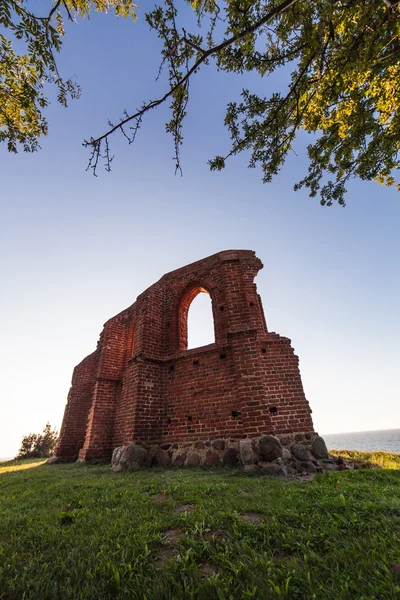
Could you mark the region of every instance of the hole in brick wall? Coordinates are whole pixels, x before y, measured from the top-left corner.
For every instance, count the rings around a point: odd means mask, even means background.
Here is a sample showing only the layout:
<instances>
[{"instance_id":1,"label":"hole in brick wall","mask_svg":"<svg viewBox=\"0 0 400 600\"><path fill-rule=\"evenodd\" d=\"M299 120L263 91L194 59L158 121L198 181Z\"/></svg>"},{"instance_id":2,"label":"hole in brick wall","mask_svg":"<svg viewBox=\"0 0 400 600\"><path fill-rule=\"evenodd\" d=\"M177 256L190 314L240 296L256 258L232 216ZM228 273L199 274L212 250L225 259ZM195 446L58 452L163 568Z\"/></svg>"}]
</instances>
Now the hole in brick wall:
<instances>
[{"instance_id":1,"label":"hole in brick wall","mask_svg":"<svg viewBox=\"0 0 400 600\"><path fill-rule=\"evenodd\" d=\"M192 420L192 416L190 415L185 416L187 417L187 420L191 422Z\"/></svg>"},{"instance_id":2,"label":"hole in brick wall","mask_svg":"<svg viewBox=\"0 0 400 600\"><path fill-rule=\"evenodd\" d=\"M170 322L167 322L166 325L166 327L170 327Z\"/></svg>"},{"instance_id":3,"label":"hole in brick wall","mask_svg":"<svg viewBox=\"0 0 400 600\"><path fill-rule=\"evenodd\" d=\"M273 369L272 374L276 374L276 370L274 370Z\"/></svg>"},{"instance_id":4,"label":"hole in brick wall","mask_svg":"<svg viewBox=\"0 0 400 600\"><path fill-rule=\"evenodd\" d=\"M189 307L187 318L187 327L188 343L187 348L190 349L215 343L214 326L211 299L209 294L205 289L201 289L199 293L194 298Z\"/></svg>"},{"instance_id":5,"label":"hole in brick wall","mask_svg":"<svg viewBox=\"0 0 400 600\"><path fill-rule=\"evenodd\" d=\"M294 402L292 401L288 403L290 404L288 405L293 406L294 404Z\"/></svg>"},{"instance_id":6,"label":"hole in brick wall","mask_svg":"<svg viewBox=\"0 0 400 600\"><path fill-rule=\"evenodd\" d=\"M277 408L273 406L274 407L270 407L269 410L271 414L276 414L277 412Z\"/></svg>"},{"instance_id":7,"label":"hole in brick wall","mask_svg":"<svg viewBox=\"0 0 400 600\"><path fill-rule=\"evenodd\" d=\"M171 418L168 418L167 423L170 424L171 424Z\"/></svg>"},{"instance_id":8,"label":"hole in brick wall","mask_svg":"<svg viewBox=\"0 0 400 600\"><path fill-rule=\"evenodd\" d=\"M250 307L253 307L254 306L254 302L250 302L249 306L250 304Z\"/></svg>"},{"instance_id":9,"label":"hole in brick wall","mask_svg":"<svg viewBox=\"0 0 400 600\"><path fill-rule=\"evenodd\" d=\"M174 365L172 365L168 367L168 371L171 372L175 371L174 370Z\"/></svg>"},{"instance_id":10,"label":"hole in brick wall","mask_svg":"<svg viewBox=\"0 0 400 600\"><path fill-rule=\"evenodd\" d=\"M220 306L220 311L224 311L224 306Z\"/></svg>"},{"instance_id":11,"label":"hole in brick wall","mask_svg":"<svg viewBox=\"0 0 400 600\"><path fill-rule=\"evenodd\" d=\"M232 417L236 417L234 418L241 416L241 412L237 411L232 411Z\"/></svg>"},{"instance_id":12,"label":"hole in brick wall","mask_svg":"<svg viewBox=\"0 0 400 600\"><path fill-rule=\"evenodd\" d=\"M224 353L221 353L220 355L220 359L226 359L227 357L228 356Z\"/></svg>"},{"instance_id":13,"label":"hole in brick wall","mask_svg":"<svg viewBox=\"0 0 400 600\"><path fill-rule=\"evenodd\" d=\"M266 352L266 348L262 348L261 351L264 355Z\"/></svg>"},{"instance_id":14,"label":"hole in brick wall","mask_svg":"<svg viewBox=\"0 0 400 600\"><path fill-rule=\"evenodd\" d=\"M199 360L194 360L193 363L194 366L198 366L199 364Z\"/></svg>"}]
</instances>

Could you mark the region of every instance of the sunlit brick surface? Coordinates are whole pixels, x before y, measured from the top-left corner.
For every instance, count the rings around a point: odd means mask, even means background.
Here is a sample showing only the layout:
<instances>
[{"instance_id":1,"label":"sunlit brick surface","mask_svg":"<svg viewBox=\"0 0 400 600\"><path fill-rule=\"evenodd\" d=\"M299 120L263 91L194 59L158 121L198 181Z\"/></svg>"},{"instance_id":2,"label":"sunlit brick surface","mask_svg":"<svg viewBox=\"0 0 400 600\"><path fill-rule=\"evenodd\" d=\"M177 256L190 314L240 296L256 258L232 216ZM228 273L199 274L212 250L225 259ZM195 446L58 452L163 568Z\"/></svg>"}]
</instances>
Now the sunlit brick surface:
<instances>
[{"instance_id":1,"label":"sunlit brick surface","mask_svg":"<svg viewBox=\"0 0 400 600\"><path fill-rule=\"evenodd\" d=\"M86 358L75 368L56 452L57 456L67 459L79 458L88 460L109 457L115 447L134 442L149 444L230 438L256 437L264 433L280 434L313 431L311 412L303 390L297 359L289 339L268 332L261 301L253 280L263 265L252 250L230 250L221 252L166 274L156 283L140 295L132 306L106 322L95 352ZM215 333L215 344L187 351L187 317L190 304L200 291L207 291L211 296Z\"/></svg>"}]
</instances>

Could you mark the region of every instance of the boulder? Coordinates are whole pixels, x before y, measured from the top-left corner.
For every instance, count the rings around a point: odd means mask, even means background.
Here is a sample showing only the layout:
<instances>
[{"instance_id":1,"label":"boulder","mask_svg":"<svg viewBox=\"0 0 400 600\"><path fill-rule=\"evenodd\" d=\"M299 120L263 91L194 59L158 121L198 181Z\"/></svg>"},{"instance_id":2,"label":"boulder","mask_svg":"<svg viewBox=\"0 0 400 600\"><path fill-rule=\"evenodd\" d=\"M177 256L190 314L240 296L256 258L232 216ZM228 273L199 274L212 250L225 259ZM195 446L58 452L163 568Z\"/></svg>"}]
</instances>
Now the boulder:
<instances>
[{"instance_id":1,"label":"boulder","mask_svg":"<svg viewBox=\"0 0 400 600\"><path fill-rule=\"evenodd\" d=\"M118 462L119 463L115 462L113 466L118 466L125 469L131 470L135 470L139 469L148 465L148 452L143 446L132 444L125 447L120 455ZM114 456L116 462L118 455L116 452Z\"/></svg>"},{"instance_id":2,"label":"boulder","mask_svg":"<svg viewBox=\"0 0 400 600\"><path fill-rule=\"evenodd\" d=\"M259 440L259 446L258 450L260 458L264 461L269 462L273 461L274 459L282 457L282 447L280 442L275 436L269 435L263 435Z\"/></svg>"},{"instance_id":3,"label":"boulder","mask_svg":"<svg viewBox=\"0 0 400 600\"><path fill-rule=\"evenodd\" d=\"M317 471L317 467L310 461L303 461L302 464L303 469L308 473L316 473Z\"/></svg>"},{"instance_id":4,"label":"boulder","mask_svg":"<svg viewBox=\"0 0 400 600\"><path fill-rule=\"evenodd\" d=\"M126 447L127 446L121 446L115 448L112 454L111 464L114 466L118 465L122 454L124 451Z\"/></svg>"},{"instance_id":5,"label":"boulder","mask_svg":"<svg viewBox=\"0 0 400 600\"><path fill-rule=\"evenodd\" d=\"M255 464L245 464L244 467L244 472L248 473L259 472L260 470L260 468Z\"/></svg>"},{"instance_id":6,"label":"boulder","mask_svg":"<svg viewBox=\"0 0 400 600\"><path fill-rule=\"evenodd\" d=\"M339 471L340 469L339 465L331 463L322 463L323 469L333 471Z\"/></svg>"},{"instance_id":7,"label":"boulder","mask_svg":"<svg viewBox=\"0 0 400 600\"><path fill-rule=\"evenodd\" d=\"M184 464L186 460L187 454L188 453L184 452L180 454L176 455L172 462L172 466L177 467L182 467Z\"/></svg>"},{"instance_id":8,"label":"boulder","mask_svg":"<svg viewBox=\"0 0 400 600\"><path fill-rule=\"evenodd\" d=\"M212 442L212 447L217 450L224 450L225 448L225 441L223 440L216 440Z\"/></svg>"},{"instance_id":9,"label":"boulder","mask_svg":"<svg viewBox=\"0 0 400 600\"><path fill-rule=\"evenodd\" d=\"M303 445L299 444L295 444L291 447L291 451L293 455L297 460L302 461L310 461L311 457L308 451Z\"/></svg>"},{"instance_id":10,"label":"boulder","mask_svg":"<svg viewBox=\"0 0 400 600\"><path fill-rule=\"evenodd\" d=\"M168 466L170 463L170 457L167 451L162 449L154 456L153 460L153 464L156 466Z\"/></svg>"},{"instance_id":11,"label":"boulder","mask_svg":"<svg viewBox=\"0 0 400 600\"><path fill-rule=\"evenodd\" d=\"M50 456L46 462L46 464L50 465L52 464L56 464L61 462L60 458L56 456L52 456L51 458Z\"/></svg>"},{"instance_id":12,"label":"boulder","mask_svg":"<svg viewBox=\"0 0 400 600\"><path fill-rule=\"evenodd\" d=\"M287 466L286 464L286 469L288 474L292 475L297 473L297 470L296 465L292 464L288 464Z\"/></svg>"},{"instance_id":13,"label":"boulder","mask_svg":"<svg viewBox=\"0 0 400 600\"><path fill-rule=\"evenodd\" d=\"M289 460L293 457L292 456L290 452L287 448L283 448L282 451L282 458L285 460Z\"/></svg>"},{"instance_id":14,"label":"boulder","mask_svg":"<svg viewBox=\"0 0 400 600\"><path fill-rule=\"evenodd\" d=\"M152 465L154 463L154 459L160 450L160 446L158 445L152 445L148 451L148 461L149 465Z\"/></svg>"},{"instance_id":15,"label":"boulder","mask_svg":"<svg viewBox=\"0 0 400 600\"><path fill-rule=\"evenodd\" d=\"M237 464L239 462L239 458L238 451L234 448L229 448L225 453L222 461L224 465L228 465L232 466Z\"/></svg>"},{"instance_id":16,"label":"boulder","mask_svg":"<svg viewBox=\"0 0 400 600\"><path fill-rule=\"evenodd\" d=\"M187 466L192 466L192 467L200 465L201 461L199 454L195 453L191 453L187 458L185 464Z\"/></svg>"},{"instance_id":17,"label":"boulder","mask_svg":"<svg viewBox=\"0 0 400 600\"><path fill-rule=\"evenodd\" d=\"M284 438L280 438L280 441L282 446L286 446L290 445L292 441L291 438L287 437L282 437Z\"/></svg>"},{"instance_id":18,"label":"boulder","mask_svg":"<svg viewBox=\"0 0 400 600\"><path fill-rule=\"evenodd\" d=\"M281 476L285 476L287 473L285 466L274 463L259 463L261 467L262 471L262 473L269 475Z\"/></svg>"},{"instance_id":19,"label":"boulder","mask_svg":"<svg viewBox=\"0 0 400 600\"><path fill-rule=\"evenodd\" d=\"M239 441L239 445L240 459L243 465L251 465L255 463L255 457L252 446L252 441L248 439L244 439Z\"/></svg>"},{"instance_id":20,"label":"boulder","mask_svg":"<svg viewBox=\"0 0 400 600\"><path fill-rule=\"evenodd\" d=\"M328 450L326 445L325 442L322 437L318 436L317 436L312 443L311 447L311 451L315 458L320 459L327 459L328 457Z\"/></svg>"},{"instance_id":21,"label":"boulder","mask_svg":"<svg viewBox=\"0 0 400 600\"><path fill-rule=\"evenodd\" d=\"M214 466L218 464L220 464L220 458L218 454L214 452L209 452L206 457L204 464L207 466Z\"/></svg>"},{"instance_id":22,"label":"boulder","mask_svg":"<svg viewBox=\"0 0 400 600\"><path fill-rule=\"evenodd\" d=\"M195 441L194 448L199 449L204 449L204 442L200 440L196 442Z\"/></svg>"}]
</instances>

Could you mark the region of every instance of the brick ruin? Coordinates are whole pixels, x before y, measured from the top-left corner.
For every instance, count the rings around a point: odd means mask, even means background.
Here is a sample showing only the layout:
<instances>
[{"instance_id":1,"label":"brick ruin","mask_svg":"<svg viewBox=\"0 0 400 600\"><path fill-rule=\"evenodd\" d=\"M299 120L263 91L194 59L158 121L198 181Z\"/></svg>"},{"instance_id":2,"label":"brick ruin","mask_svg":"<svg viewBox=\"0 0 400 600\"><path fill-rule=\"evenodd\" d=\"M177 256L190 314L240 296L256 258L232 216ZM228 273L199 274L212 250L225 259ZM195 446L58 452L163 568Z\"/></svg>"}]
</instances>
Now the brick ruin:
<instances>
[{"instance_id":1,"label":"brick ruin","mask_svg":"<svg viewBox=\"0 0 400 600\"><path fill-rule=\"evenodd\" d=\"M254 458L248 459L239 450L239 440L247 440L247 451L256 450L255 442L262 436L280 440L282 446L301 443L310 448L315 438L310 408L304 394L298 363L289 339L268 331L261 300L254 282L255 277L263 265L252 250L227 250L168 273L139 296L134 304L105 323L96 350L75 367L55 456L60 460L110 460L113 452L118 458L125 447L138 446L147 451L145 461L155 464L214 464L218 462L257 462ZM214 322L215 342L209 345L187 350L187 318L191 302L201 291L210 294ZM229 449L230 459L224 460L223 449ZM198 458L191 458L195 449Z\"/></svg>"}]
</instances>

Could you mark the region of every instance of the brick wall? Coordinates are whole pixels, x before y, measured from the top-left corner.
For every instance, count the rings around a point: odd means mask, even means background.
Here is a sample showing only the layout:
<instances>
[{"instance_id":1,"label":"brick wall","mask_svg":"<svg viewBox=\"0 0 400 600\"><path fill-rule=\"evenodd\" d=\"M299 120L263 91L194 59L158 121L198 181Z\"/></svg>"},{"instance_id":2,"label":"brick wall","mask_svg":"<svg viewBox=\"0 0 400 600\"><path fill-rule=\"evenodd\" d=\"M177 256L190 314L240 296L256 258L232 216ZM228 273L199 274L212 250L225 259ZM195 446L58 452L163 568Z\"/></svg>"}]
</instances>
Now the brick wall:
<instances>
[{"instance_id":1,"label":"brick wall","mask_svg":"<svg viewBox=\"0 0 400 600\"><path fill-rule=\"evenodd\" d=\"M56 453L59 457L69 459L77 457L84 459L109 458L114 448L134 441L149 444L200 439L255 437L264 433L313 432L310 409L304 395L297 359L288 339L268 331L261 301L253 280L263 265L253 251L232 250L219 253L167 274L138 297L135 303L105 324L97 350L76 367ZM187 351L187 317L191 302L200 292L207 292L211 297L215 334L215 344Z\"/></svg>"},{"instance_id":2,"label":"brick wall","mask_svg":"<svg viewBox=\"0 0 400 600\"><path fill-rule=\"evenodd\" d=\"M73 372L72 380L59 438L55 450L55 455L68 459L76 459L85 441L88 417L92 402L93 392L96 381L97 366L99 357L99 352L95 351L76 366Z\"/></svg>"}]
</instances>

